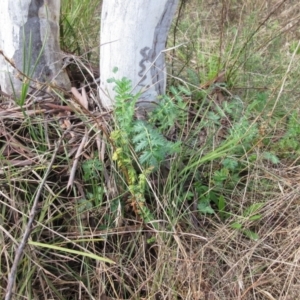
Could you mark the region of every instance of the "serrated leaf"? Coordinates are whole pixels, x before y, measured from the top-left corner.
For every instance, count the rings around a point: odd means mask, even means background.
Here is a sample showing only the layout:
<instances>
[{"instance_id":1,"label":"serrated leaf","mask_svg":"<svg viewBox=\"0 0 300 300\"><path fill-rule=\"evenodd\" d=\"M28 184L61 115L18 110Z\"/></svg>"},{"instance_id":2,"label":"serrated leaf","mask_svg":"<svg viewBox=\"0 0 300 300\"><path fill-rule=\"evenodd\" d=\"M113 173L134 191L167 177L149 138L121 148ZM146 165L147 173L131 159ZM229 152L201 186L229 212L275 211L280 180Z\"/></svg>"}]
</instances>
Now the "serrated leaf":
<instances>
[{"instance_id":1,"label":"serrated leaf","mask_svg":"<svg viewBox=\"0 0 300 300\"><path fill-rule=\"evenodd\" d=\"M271 163L276 164L280 163L280 161L278 157L274 154L269 152L264 152L263 155L264 159L266 159L270 161Z\"/></svg>"},{"instance_id":2,"label":"serrated leaf","mask_svg":"<svg viewBox=\"0 0 300 300\"><path fill-rule=\"evenodd\" d=\"M218 124L220 119L220 116L216 114L213 112L209 112L208 114L208 118L213 121L214 121L214 123Z\"/></svg>"},{"instance_id":3,"label":"serrated leaf","mask_svg":"<svg viewBox=\"0 0 300 300\"><path fill-rule=\"evenodd\" d=\"M224 167L230 170L235 170L237 168L238 164L238 163L235 159L229 158L225 158L222 163Z\"/></svg>"},{"instance_id":4,"label":"serrated leaf","mask_svg":"<svg viewBox=\"0 0 300 300\"><path fill-rule=\"evenodd\" d=\"M264 203L258 202L253 204L244 211L243 215L244 217L248 217L255 213L259 210L264 206Z\"/></svg>"},{"instance_id":5,"label":"serrated leaf","mask_svg":"<svg viewBox=\"0 0 300 300\"><path fill-rule=\"evenodd\" d=\"M222 182L228 178L229 173L228 169L224 168L223 168L220 170L215 171L213 177L214 181L218 182Z\"/></svg>"},{"instance_id":6,"label":"serrated leaf","mask_svg":"<svg viewBox=\"0 0 300 300\"><path fill-rule=\"evenodd\" d=\"M194 195L194 193L190 191L189 191L185 194L185 198L188 200L189 200L193 199Z\"/></svg>"},{"instance_id":7,"label":"serrated leaf","mask_svg":"<svg viewBox=\"0 0 300 300\"><path fill-rule=\"evenodd\" d=\"M149 144L145 141L142 141L138 142L135 146L135 151L138 152L139 152L145 149L148 145Z\"/></svg>"},{"instance_id":8,"label":"serrated leaf","mask_svg":"<svg viewBox=\"0 0 300 300\"><path fill-rule=\"evenodd\" d=\"M178 88L181 92L188 96L192 95L191 94L191 92L187 87L180 85L179 84Z\"/></svg>"},{"instance_id":9,"label":"serrated leaf","mask_svg":"<svg viewBox=\"0 0 300 300\"><path fill-rule=\"evenodd\" d=\"M197 207L200 212L206 214L214 214L215 211L213 209L210 205L208 201L201 201L199 202Z\"/></svg>"},{"instance_id":10,"label":"serrated leaf","mask_svg":"<svg viewBox=\"0 0 300 300\"><path fill-rule=\"evenodd\" d=\"M177 89L173 86L172 86L169 88L172 94L176 95L178 93Z\"/></svg>"}]
</instances>

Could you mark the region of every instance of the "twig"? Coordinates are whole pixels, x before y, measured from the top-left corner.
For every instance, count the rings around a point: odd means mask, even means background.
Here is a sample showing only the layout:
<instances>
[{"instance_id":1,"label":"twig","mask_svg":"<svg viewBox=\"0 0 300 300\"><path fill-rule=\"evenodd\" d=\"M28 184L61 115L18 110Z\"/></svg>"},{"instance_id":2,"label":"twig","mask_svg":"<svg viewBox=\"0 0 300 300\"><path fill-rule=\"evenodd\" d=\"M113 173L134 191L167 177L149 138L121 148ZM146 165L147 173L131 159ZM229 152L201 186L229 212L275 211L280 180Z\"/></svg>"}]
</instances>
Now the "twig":
<instances>
[{"instance_id":1,"label":"twig","mask_svg":"<svg viewBox=\"0 0 300 300\"><path fill-rule=\"evenodd\" d=\"M58 142L55 150L54 151L52 158L49 164L45 174L40 184L35 197L29 216L28 222L22 239L16 251L15 258L9 275L8 276L8 280L6 292L5 300L10 300L12 296L12 292L15 281L18 264L20 260L22 257L23 251L27 243L31 231L35 216L37 212L38 201L42 191L44 185L51 170L52 166L54 162L63 137L61 137Z\"/></svg>"},{"instance_id":2,"label":"twig","mask_svg":"<svg viewBox=\"0 0 300 300\"><path fill-rule=\"evenodd\" d=\"M86 126L85 128L85 133L80 145L77 151L73 164L70 174L69 181L68 179L67 189L68 189L72 186L74 181L75 173L76 172L79 159L82 153L82 151L85 146L86 142L88 138L88 134Z\"/></svg>"}]
</instances>

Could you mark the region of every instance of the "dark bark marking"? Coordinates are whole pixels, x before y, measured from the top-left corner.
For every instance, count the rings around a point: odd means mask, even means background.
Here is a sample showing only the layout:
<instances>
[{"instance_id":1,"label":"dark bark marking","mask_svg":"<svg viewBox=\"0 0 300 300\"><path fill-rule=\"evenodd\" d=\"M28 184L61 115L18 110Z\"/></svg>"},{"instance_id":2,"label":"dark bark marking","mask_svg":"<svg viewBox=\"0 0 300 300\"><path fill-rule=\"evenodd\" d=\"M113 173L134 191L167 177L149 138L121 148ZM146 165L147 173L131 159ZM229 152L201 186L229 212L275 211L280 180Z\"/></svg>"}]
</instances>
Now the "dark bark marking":
<instances>
[{"instance_id":1,"label":"dark bark marking","mask_svg":"<svg viewBox=\"0 0 300 300\"><path fill-rule=\"evenodd\" d=\"M33 73L33 69L36 63L42 49L43 44L43 40L41 36L40 27L40 19L38 15L39 10L44 4L44 0L32 0L29 6L28 11L28 18L26 23L20 29L19 43L19 47L14 56L15 61L18 69L19 69L27 75L42 82L51 80L52 75L52 71L46 63L45 57L43 52L41 55ZM25 61L23 61L24 51L25 48ZM30 47L30 37L31 39L31 50ZM30 66L28 66L29 60L30 58ZM23 66L26 66L25 70Z\"/></svg>"},{"instance_id":2,"label":"dark bark marking","mask_svg":"<svg viewBox=\"0 0 300 300\"><path fill-rule=\"evenodd\" d=\"M153 43L151 55L149 59L150 62L153 62L153 65L150 70L151 74L152 82L159 96L163 93L164 84L164 77L163 70L165 66L165 54L161 51L165 50L167 39L167 37L170 27L173 16L173 14L176 4L177 0L168 0L166 4L163 12L159 21L156 26L154 33Z\"/></svg>"}]
</instances>

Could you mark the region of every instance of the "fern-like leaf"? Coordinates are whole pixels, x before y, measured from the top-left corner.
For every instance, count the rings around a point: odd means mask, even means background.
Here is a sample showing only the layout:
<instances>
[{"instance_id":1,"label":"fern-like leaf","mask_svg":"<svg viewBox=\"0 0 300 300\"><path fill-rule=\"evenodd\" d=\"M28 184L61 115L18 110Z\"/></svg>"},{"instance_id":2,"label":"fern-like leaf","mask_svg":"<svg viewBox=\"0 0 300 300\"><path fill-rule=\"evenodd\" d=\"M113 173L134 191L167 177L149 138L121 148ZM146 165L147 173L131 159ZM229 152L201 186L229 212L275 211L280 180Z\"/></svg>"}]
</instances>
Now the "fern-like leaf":
<instances>
[{"instance_id":1,"label":"fern-like leaf","mask_svg":"<svg viewBox=\"0 0 300 300\"><path fill-rule=\"evenodd\" d=\"M155 168L165 159L166 155L173 153L177 148L178 144L175 144L166 140L161 134L150 125L141 121L136 121L133 128L133 132L136 133L132 140L134 144L136 153L138 153L140 162L143 165L147 167L152 166Z\"/></svg>"}]
</instances>

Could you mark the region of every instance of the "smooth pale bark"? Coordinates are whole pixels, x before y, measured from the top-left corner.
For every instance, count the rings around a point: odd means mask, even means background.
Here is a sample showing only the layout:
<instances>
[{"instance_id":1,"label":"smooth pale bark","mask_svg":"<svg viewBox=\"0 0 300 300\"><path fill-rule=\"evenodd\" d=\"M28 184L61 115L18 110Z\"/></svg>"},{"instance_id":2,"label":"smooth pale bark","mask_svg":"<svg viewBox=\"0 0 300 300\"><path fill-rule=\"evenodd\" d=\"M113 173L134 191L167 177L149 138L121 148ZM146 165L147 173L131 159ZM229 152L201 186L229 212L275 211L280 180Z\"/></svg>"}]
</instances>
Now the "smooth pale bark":
<instances>
[{"instance_id":1,"label":"smooth pale bark","mask_svg":"<svg viewBox=\"0 0 300 300\"><path fill-rule=\"evenodd\" d=\"M58 85L67 89L70 89L70 82L65 70L62 70L62 56L59 45L59 24L60 0L51 1L43 0L1 0L0 7L0 50L2 50L5 56L15 64L16 68L31 78L40 82L47 82ZM22 83L17 77L18 72L0 55L0 83L2 91L12 95L13 90L12 85L17 93L20 91ZM30 85L34 86L37 84L31 81Z\"/></svg>"},{"instance_id":2,"label":"smooth pale bark","mask_svg":"<svg viewBox=\"0 0 300 300\"><path fill-rule=\"evenodd\" d=\"M144 91L138 103L138 107L144 107L150 110L153 106L153 102L158 102L157 97L165 92L166 83L165 60L163 50L165 50L166 42L172 19L176 10L178 0L104 0L102 8L100 45L100 99L103 106L109 108L113 106L115 93L113 89L114 85L106 81L114 76L117 80L125 77L131 80L134 88L133 92ZM115 75L112 71L117 66L118 71Z\"/></svg>"}]
</instances>

